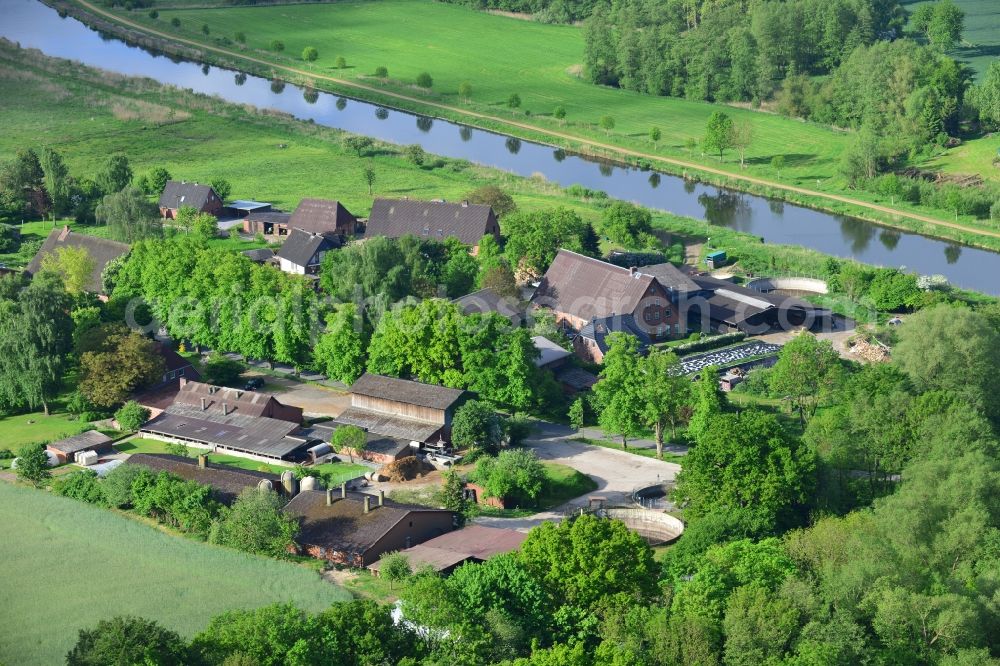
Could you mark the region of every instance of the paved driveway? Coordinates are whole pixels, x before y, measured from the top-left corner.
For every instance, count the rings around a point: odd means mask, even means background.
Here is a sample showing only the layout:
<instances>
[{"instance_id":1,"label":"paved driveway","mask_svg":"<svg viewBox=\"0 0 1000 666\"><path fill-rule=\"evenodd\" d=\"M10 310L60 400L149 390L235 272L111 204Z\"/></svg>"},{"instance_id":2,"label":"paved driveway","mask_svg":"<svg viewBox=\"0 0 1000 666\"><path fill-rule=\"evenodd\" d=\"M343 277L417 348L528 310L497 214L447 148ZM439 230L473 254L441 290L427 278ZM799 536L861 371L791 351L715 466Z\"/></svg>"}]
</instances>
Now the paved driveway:
<instances>
[{"instance_id":1,"label":"paved driveway","mask_svg":"<svg viewBox=\"0 0 1000 666\"><path fill-rule=\"evenodd\" d=\"M571 428L554 424L545 424L528 442L540 459L567 465L591 477L598 485L595 491L570 501L550 511L537 514L529 518L517 519L482 517L475 519L476 523L525 531L546 520L560 520L565 513L587 505L589 495L606 496L611 504L625 503L635 488L665 481L672 481L680 470L680 465L661 461L621 451L575 442L566 438L577 435Z\"/></svg>"}]
</instances>

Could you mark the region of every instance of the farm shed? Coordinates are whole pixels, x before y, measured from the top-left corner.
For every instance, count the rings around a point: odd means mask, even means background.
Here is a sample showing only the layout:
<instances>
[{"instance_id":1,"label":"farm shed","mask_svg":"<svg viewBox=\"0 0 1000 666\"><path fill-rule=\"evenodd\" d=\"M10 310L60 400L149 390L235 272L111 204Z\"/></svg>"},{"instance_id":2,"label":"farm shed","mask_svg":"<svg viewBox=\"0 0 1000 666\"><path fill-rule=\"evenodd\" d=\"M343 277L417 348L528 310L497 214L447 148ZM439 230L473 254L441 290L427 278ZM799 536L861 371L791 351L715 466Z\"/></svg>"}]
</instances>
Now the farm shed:
<instances>
[{"instance_id":1,"label":"farm shed","mask_svg":"<svg viewBox=\"0 0 1000 666\"><path fill-rule=\"evenodd\" d=\"M455 517L453 512L399 504L375 496L346 491L302 491L282 509L288 515L299 519L302 528L297 539L299 551L335 564L342 564L354 567L365 567L378 560L384 553L417 545L454 529Z\"/></svg>"},{"instance_id":2,"label":"farm shed","mask_svg":"<svg viewBox=\"0 0 1000 666\"><path fill-rule=\"evenodd\" d=\"M74 461L77 453L91 450L97 453L109 453L113 451L111 438L95 430L90 430L83 433L51 443L46 446L47 451L56 456L60 464Z\"/></svg>"}]
</instances>

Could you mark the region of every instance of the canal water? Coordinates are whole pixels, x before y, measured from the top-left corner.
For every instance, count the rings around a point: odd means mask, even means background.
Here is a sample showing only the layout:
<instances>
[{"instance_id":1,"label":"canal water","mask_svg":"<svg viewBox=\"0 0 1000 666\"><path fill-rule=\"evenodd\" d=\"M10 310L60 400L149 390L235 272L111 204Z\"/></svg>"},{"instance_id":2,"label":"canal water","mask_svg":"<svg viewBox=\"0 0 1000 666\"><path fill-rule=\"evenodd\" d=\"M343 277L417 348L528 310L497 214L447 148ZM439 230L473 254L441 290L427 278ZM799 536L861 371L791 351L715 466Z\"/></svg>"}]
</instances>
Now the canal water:
<instances>
[{"instance_id":1,"label":"canal water","mask_svg":"<svg viewBox=\"0 0 1000 666\"><path fill-rule=\"evenodd\" d=\"M77 60L88 65L128 75L142 76L202 93L216 95L231 102L279 110L301 119L398 144L419 144L430 153L467 160L525 176L537 174L563 186L578 184L606 192L612 197L756 235L772 243L797 244L829 254L878 265L899 267L922 274L943 274L955 285L1000 296L1000 254L884 227L854 218L837 215L640 169L607 164L543 145L438 119L390 109L328 93L309 91L293 85L273 86L270 80L221 68L173 59L101 34L35 0L0 0L0 36L53 56Z\"/></svg>"}]
</instances>

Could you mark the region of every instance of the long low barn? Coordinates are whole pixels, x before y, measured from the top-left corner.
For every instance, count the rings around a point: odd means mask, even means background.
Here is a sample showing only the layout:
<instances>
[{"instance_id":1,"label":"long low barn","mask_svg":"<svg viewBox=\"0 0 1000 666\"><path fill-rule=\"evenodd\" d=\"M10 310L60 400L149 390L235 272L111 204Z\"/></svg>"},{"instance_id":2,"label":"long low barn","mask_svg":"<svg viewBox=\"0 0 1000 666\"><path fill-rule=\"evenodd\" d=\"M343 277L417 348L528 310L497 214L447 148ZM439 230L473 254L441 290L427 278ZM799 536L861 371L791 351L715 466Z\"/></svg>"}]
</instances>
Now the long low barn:
<instances>
[{"instance_id":1,"label":"long low barn","mask_svg":"<svg viewBox=\"0 0 1000 666\"><path fill-rule=\"evenodd\" d=\"M273 395L214 386L182 379L181 387L172 404L162 413L143 425L139 432L143 435L168 439L218 451L226 451L258 459L296 461L305 459L305 451L315 440L301 430L302 408L282 404Z\"/></svg>"}]
</instances>

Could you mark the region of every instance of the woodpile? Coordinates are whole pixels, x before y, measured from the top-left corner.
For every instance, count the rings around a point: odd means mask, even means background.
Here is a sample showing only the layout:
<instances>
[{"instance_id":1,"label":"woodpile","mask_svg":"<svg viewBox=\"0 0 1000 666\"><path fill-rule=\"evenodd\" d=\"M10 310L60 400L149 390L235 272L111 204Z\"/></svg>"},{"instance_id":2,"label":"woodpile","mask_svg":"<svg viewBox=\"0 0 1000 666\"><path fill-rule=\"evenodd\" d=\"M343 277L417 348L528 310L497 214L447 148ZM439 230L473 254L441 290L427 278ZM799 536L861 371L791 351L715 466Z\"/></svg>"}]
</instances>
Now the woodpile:
<instances>
[{"instance_id":1,"label":"woodpile","mask_svg":"<svg viewBox=\"0 0 1000 666\"><path fill-rule=\"evenodd\" d=\"M849 343L851 353L857 356L862 360L867 362L874 363L888 362L890 358L889 348L877 341L870 341L859 337Z\"/></svg>"}]
</instances>

